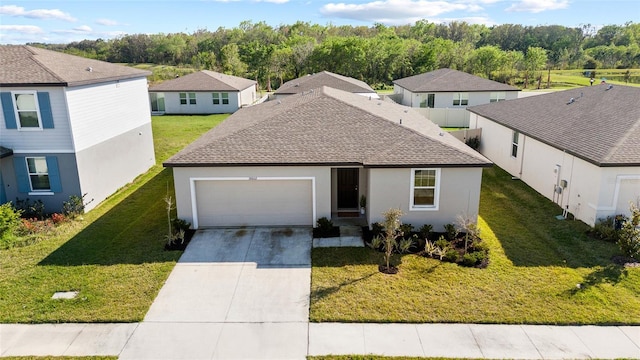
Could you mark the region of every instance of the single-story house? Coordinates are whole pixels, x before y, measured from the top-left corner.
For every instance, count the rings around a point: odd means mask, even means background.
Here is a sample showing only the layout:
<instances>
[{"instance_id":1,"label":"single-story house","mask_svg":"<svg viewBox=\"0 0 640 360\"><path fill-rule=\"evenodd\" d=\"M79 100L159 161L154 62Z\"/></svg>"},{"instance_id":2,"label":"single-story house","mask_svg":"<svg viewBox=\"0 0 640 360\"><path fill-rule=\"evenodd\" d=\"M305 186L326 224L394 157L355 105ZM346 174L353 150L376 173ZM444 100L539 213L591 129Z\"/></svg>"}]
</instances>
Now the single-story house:
<instances>
[{"instance_id":1,"label":"single-story house","mask_svg":"<svg viewBox=\"0 0 640 360\"><path fill-rule=\"evenodd\" d=\"M366 97L323 86L308 92L241 109L164 163L173 169L178 217L191 222L193 227L271 225L314 225L318 218L338 216L345 211L358 212L360 196L366 196L366 219L369 223L383 221L382 212L394 207L404 211L403 221L418 227L429 223L437 229L463 215L475 220L478 213L482 168L493 165L490 161L419 115L395 103Z\"/></svg>"},{"instance_id":2,"label":"single-story house","mask_svg":"<svg viewBox=\"0 0 640 360\"><path fill-rule=\"evenodd\" d=\"M413 108L438 125L445 127L468 127L469 119L466 107L471 106L485 104L518 98L519 89L508 85L452 69L445 68L400 79L394 81L394 101Z\"/></svg>"},{"instance_id":3,"label":"single-story house","mask_svg":"<svg viewBox=\"0 0 640 360\"><path fill-rule=\"evenodd\" d=\"M152 114L207 114L232 113L244 106L252 105L257 100L256 87L257 81L207 70L197 72L165 81L149 88L149 94Z\"/></svg>"},{"instance_id":4,"label":"single-story house","mask_svg":"<svg viewBox=\"0 0 640 360\"><path fill-rule=\"evenodd\" d=\"M60 212L64 203L72 196L85 196L88 211L154 165L155 157L147 88L147 77L150 72L128 67L29 46L6 45L0 47L0 101L2 109L0 115L0 202L12 201L15 205L18 200L42 201L46 212Z\"/></svg>"},{"instance_id":5,"label":"single-story house","mask_svg":"<svg viewBox=\"0 0 640 360\"><path fill-rule=\"evenodd\" d=\"M303 76L284 83L273 94L273 98L278 99L283 97L302 93L325 86L348 92L357 94L375 99L379 98L378 94L367 84L360 80L326 71L322 71L317 73Z\"/></svg>"},{"instance_id":6,"label":"single-story house","mask_svg":"<svg viewBox=\"0 0 640 360\"><path fill-rule=\"evenodd\" d=\"M629 202L640 202L640 88L606 84L568 90L493 104L470 107L472 128L482 128L480 151L498 165L587 224L594 225L598 219L617 214L629 214Z\"/></svg>"}]
</instances>

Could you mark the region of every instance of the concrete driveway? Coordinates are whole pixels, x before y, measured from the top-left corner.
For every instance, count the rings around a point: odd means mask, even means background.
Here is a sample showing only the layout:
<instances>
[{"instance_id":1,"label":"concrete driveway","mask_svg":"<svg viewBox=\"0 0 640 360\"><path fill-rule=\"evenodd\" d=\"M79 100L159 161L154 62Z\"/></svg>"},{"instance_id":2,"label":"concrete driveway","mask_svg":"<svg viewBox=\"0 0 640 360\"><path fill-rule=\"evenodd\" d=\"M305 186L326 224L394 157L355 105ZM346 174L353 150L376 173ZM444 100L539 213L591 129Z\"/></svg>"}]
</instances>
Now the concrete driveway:
<instances>
[{"instance_id":1,"label":"concrete driveway","mask_svg":"<svg viewBox=\"0 0 640 360\"><path fill-rule=\"evenodd\" d=\"M307 353L311 259L310 254L312 239L310 228L249 228L245 229L210 229L197 232L146 315L121 354L120 359L304 359Z\"/></svg>"}]
</instances>

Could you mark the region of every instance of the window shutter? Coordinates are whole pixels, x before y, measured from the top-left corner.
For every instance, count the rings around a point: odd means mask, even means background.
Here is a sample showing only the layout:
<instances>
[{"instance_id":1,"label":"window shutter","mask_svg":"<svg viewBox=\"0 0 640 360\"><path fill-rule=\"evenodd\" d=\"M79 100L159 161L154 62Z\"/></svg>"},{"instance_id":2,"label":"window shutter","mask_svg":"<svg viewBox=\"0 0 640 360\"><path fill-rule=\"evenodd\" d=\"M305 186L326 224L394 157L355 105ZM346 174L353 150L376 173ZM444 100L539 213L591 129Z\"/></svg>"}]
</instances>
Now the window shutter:
<instances>
[{"instance_id":1,"label":"window shutter","mask_svg":"<svg viewBox=\"0 0 640 360\"><path fill-rule=\"evenodd\" d=\"M30 184L25 157L14 157L14 167L17 180L18 188L19 193L29 193L31 190Z\"/></svg>"},{"instance_id":2,"label":"window shutter","mask_svg":"<svg viewBox=\"0 0 640 360\"><path fill-rule=\"evenodd\" d=\"M58 164L57 161L57 157L53 156L49 156L51 157L46 157L50 186L51 191L55 193L62 192L62 185L60 177Z\"/></svg>"},{"instance_id":3,"label":"window shutter","mask_svg":"<svg viewBox=\"0 0 640 360\"><path fill-rule=\"evenodd\" d=\"M17 129L17 124L14 110L12 97L10 92L0 92L0 98L2 103L2 107L5 123L7 129Z\"/></svg>"},{"instance_id":4,"label":"window shutter","mask_svg":"<svg viewBox=\"0 0 640 360\"><path fill-rule=\"evenodd\" d=\"M50 129L54 128L54 124L50 101L49 92L38 92L37 94L40 112L42 123L43 128Z\"/></svg>"}]
</instances>

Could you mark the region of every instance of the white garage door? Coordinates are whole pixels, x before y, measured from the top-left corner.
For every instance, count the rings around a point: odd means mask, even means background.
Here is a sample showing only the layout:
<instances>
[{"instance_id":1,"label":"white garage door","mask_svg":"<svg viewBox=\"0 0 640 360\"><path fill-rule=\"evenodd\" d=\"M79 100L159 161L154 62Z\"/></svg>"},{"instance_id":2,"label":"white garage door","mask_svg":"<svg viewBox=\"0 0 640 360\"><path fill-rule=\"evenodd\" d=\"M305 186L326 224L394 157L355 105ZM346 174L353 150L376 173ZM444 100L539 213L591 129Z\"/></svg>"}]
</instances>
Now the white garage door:
<instances>
[{"instance_id":1,"label":"white garage door","mask_svg":"<svg viewBox=\"0 0 640 360\"><path fill-rule=\"evenodd\" d=\"M204 180L195 182L196 205L198 222L198 227L225 226L294 225L313 225L313 214L312 181L307 179L301 180Z\"/></svg>"}]
</instances>

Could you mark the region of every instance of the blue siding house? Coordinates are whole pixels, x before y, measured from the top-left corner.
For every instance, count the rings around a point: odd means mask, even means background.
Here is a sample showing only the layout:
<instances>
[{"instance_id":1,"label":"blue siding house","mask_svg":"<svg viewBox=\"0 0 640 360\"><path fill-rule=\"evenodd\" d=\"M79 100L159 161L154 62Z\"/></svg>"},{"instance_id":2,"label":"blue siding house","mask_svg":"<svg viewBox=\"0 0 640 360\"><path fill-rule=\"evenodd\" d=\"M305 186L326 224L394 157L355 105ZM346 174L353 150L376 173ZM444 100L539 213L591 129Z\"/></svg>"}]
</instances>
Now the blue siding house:
<instances>
[{"instance_id":1,"label":"blue siding house","mask_svg":"<svg viewBox=\"0 0 640 360\"><path fill-rule=\"evenodd\" d=\"M155 162L146 77L150 72L28 46L9 46L0 46L0 99L1 103L0 122L0 202L24 200L43 201L46 212L58 212L71 195L84 196L89 203L85 210L91 209L118 189L149 169Z\"/></svg>"}]
</instances>

